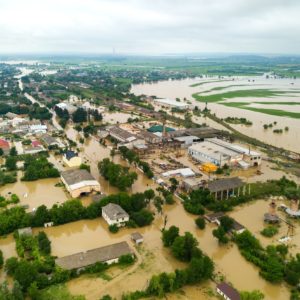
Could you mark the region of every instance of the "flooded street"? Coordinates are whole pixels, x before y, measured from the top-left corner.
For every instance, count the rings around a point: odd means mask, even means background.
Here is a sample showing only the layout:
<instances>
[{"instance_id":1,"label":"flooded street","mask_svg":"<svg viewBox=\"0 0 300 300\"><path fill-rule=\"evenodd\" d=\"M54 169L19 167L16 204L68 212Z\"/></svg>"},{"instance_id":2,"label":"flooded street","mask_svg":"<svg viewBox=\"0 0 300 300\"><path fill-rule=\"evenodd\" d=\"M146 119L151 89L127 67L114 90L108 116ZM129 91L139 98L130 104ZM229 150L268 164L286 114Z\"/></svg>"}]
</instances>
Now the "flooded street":
<instances>
[{"instance_id":1,"label":"flooded street","mask_svg":"<svg viewBox=\"0 0 300 300\"><path fill-rule=\"evenodd\" d=\"M158 97L175 99L176 98L184 99L185 98L201 109L205 108L205 103L197 101L191 95L202 91L203 96L214 93L222 93L235 90L262 89L272 89L280 91L291 91L291 94L282 95L277 97L263 98L246 97L229 99L229 102L239 101L246 102L260 101L285 102L299 102L300 97L298 93L293 93L300 90L300 80L295 80L293 86L290 79L266 79L263 77L253 77L254 82L249 82L249 77L237 77L233 78L227 78L226 81L218 81L215 79L199 78L168 81L163 81L155 83L149 83L133 85L131 92L137 95L145 94L150 96L154 95ZM300 120L287 117L280 117L233 107L228 107L221 104L213 103L208 103L208 108L220 118L233 117L242 117L250 120L253 124L252 126L238 125L230 125L245 134L276 146L285 148L296 152L300 152L299 144L300 136ZM278 134L273 133L273 129L283 129L289 126L289 131ZM265 130L263 124L268 124L276 122L278 124L271 129ZM288 111L299 112L299 107L295 105L290 105ZM220 125L216 126L212 122L206 121L207 125L212 126L218 129L224 129ZM260 107L272 109L273 105L260 105ZM224 88L218 91L210 92L205 92L215 88ZM190 86L199 82L204 83L198 86ZM202 124L204 118L197 120ZM279 108L276 104L274 109ZM196 116L193 120L197 121Z\"/></svg>"}]
</instances>

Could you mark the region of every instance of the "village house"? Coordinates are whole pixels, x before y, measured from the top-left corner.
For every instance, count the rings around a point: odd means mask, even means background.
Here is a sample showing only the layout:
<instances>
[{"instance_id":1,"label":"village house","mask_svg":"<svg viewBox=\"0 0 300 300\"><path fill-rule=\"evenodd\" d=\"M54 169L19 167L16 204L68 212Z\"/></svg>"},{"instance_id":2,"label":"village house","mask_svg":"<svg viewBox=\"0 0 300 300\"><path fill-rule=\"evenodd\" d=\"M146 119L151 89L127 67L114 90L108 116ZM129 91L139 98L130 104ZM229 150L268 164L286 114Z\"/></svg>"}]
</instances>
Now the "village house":
<instances>
[{"instance_id":1,"label":"village house","mask_svg":"<svg viewBox=\"0 0 300 300\"><path fill-rule=\"evenodd\" d=\"M82 163L82 158L78 156L78 154L76 152L69 150L65 152L63 156L63 162L69 167L79 167Z\"/></svg>"},{"instance_id":2,"label":"village house","mask_svg":"<svg viewBox=\"0 0 300 300\"><path fill-rule=\"evenodd\" d=\"M46 150L41 144L39 141L35 140L31 142L31 145L25 146L23 146L23 152L26 154L35 154Z\"/></svg>"},{"instance_id":3,"label":"village house","mask_svg":"<svg viewBox=\"0 0 300 300\"><path fill-rule=\"evenodd\" d=\"M57 139L53 137L48 134L43 134L45 135L42 135L40 139L41 139L42 143L47 147L56 147L54 146L60 147L61 145L57 140Z\"/></svg>"},{"instance_id":4,"label":"village house","mask_svg":"<svg viewBox=\"0 0 300 300\"><path fill-rule=\"evenodd\" d=\"M108 224L109 225L113 225L122 226L127 222L129 221L129 216L127 212L120 206L116 204L112 203L110 203L103 207L102 208L102 216L104 219Z\"/></svg>"},{"instance_id":5,"label":"village house","mask_svg":"<svg viewBox=\"0 0 300 300\"><path fill-rule=\"evenodd\" d=\"M222 296L225 300L240 300L241 298L239 292L229 285L227 283L223 282L219 284L218 284L216 289L218 294Z\"/></svg>"},{"instance_id":6,"label":"village house","mask_svg":"<svg viewBox=\"0 0 300 300\"><path fill-rule=\"evenodd\" d=\"M71 170L65 171L61 173L61 179L62 181L65 185L72 198L76 198L83 194L85 194L93 192L100 192L101 188L99 182L86 170L77 169L75 170Z\"/></svg>"},{"instance_id":7,"label":"village house","mask_svg":"<svg viewBox=\"0 0 300 300\"><path fill-rule=\"evenodd\" d=\"M66 102L63 102L56 104L56 106L63 110L67 110L69 114L73 114L77 109L77 107L72 105L72 104Z\"/></svg>"},{"instance_id":8,"label":"village house","mask_svg":"<svg viewBox=\"0 0 300 300\"><path fill-rule=\"evenodd\" d=\"M166 98L164 99L154 99L153 101L157 104L164 107L175 108L181 110L185 110L189 108L189 104L187 103L182 102L171 99Z\"/></svg>"},{"instance_id":9,"label":"village house","mask_svg":"<svg viewBox=\"0 0 300 300\"><path fill-rule=\"evenodd\" d=\"M0 139L0 148L3 150L4 154L8 154L9 153L10 147L9 142L3 139Z\"/></svg>"},{"instance_id":10,"label":"village house","mask_svg":"<svg viewBox=\"0 0 300 300\"><path fill-rule=\"evenodd\" d=\"M75 270L78 272L85 269L85 268L93 265L99 262L102 263L110 264L114 263L118 263L120 257L125 255L129 255L133 256L134 254L133 250L129 246L127 242L123 241L118 243L82 252L74 254L59 258L55 259L55 264L63 269L68 270Z\"/></svg>"}]
</instances>

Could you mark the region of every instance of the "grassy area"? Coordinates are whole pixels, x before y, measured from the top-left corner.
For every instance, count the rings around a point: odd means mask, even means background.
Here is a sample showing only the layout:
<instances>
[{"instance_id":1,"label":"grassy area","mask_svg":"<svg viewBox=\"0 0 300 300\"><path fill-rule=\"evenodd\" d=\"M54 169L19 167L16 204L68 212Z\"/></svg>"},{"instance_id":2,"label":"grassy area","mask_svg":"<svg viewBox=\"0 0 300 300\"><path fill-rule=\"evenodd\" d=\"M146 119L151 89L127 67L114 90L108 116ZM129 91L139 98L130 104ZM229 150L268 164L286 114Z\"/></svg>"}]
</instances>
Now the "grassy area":
<instances>
[{"instance_id":1,"label":"grassy area","mask_svg":"<svg viewBox=\"0 0 300 300\"><path fill-rule=\"evenodd\" d=\"M229 81L233 81L230 79L225 79L223 80L216 80L201 82L192 84L192 85L189 86L191 87L195 87L211 83L224 82Z\"/></svg>"},{"instance_id":2,"label":"grassy area","mask_svg":"<svg viewBox=\"0 0 300 300\"><path fill-rule=\"evenodd\" d=\"M198 101L205 102L219 102L228 99L236 98L240 97L241 98L248 97L267 98L271 97L278 96L290 93L294 93L291 91L281 91L266 89L252 89L248 90L239 90L231 91L223 93L216 94L204 96L202 96L198 93L194 93L192 96Z\"/></svg>"},{"instance_id":3,"label":"grassy area","mask_svg":"<svg viewBox=\"0 0 300 300\"><path fill-rule=\"evenodd\" d=\"M228 88L237 87L253 86L254 86L254 85L240 84L232 84L234 85L221 86L215 87L211 89L198 93L199 95L201 94L217 91L223 90ZM257 86L260 84L256 84L255 86Z\"/></svg>"},{"instance_id":4,"label":"grassy area","mask_svg":"<svg viewBox=\"0 0 300 300\"><path fill-rule=\"evenodd\" d=\"M283 110L268 108L258 108L247 106L250 104L246 102L222 102L221 104L229 107L233 107L243 109L252 111L266 114L276 116L284 117L288 117L298 119L300 119L300 113L296 112L285 111Z\"/></svg>"},{"instance_id":5,"label":"grassy area","mask_svg":"<svg viewBox=\"0 0 300 300\"><path fill-rule=\"evenodd\" d=\"M39 300L58 300L56 299L63 300L85 300L85 297L83 296L75 296L71 295L66 286L61 284L62 285L55 285L48 288L40 292L39 296Z\"/></svg>"}]
</instances>

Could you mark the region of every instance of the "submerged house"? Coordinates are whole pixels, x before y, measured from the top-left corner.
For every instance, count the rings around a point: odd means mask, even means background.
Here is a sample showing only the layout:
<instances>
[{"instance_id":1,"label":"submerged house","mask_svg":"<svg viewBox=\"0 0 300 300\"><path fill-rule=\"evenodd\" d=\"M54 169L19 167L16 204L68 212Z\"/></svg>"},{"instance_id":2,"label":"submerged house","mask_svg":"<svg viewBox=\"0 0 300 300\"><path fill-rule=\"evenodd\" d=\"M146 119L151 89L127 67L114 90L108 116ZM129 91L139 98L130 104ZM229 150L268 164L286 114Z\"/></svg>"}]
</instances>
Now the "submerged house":
<instances>
[{"instance_id":1,"label":"submerged house","mask_svg":"<svg viewBox=\"0 0 300 300\"><path fill-rule=\"evenodd\" d=\"M218 284L216 289L218 294L224 298L224 299L229 300L240 300L241 298L239 292L228 284L224 282Z\"/></svg>"},{"instance_id":2,"label":"submerged house","mask_svg":"<svg viewBox=\"0 0 300 300\"><path fill-rule=\"evenodd\" d=\"M127 222L129 221L129 216L127 212L120 206L116 204L112 203L110 203L103 207L102 208L102 216L108 224L109 225L113 225L122 226Z\"/></svg>"},{"instance_id":3,"label":"submerged house","mask_svg":"<svg viewBox=\"0 0 300 300\"><path fill-rule=\"evenodd\" d=\"M66 188L72 197L75 198L79 197L80 195L90 193L94 191L96 192L100 192L101 188L99 182L86 170L77 169L75 170L71 170L65 171L61 173L61 179L64 184L65 184Z\"/></svg>"},{"instance_id":4,"label":"submerged house","mask_svg":"<svg viewBox=\"0 0 300 300\"><path fill-rule=\"evenodd\" d=\"M117 263L120 257L124 255L134 255L133 250L129 246L127 242L123 241L118 243L98 248L90 250L83 252L77 253L56 259L54 263L63 269L68 270L77 270L77 272L95 264L99 262L108 264Z\"/></svg>"}]
</instances>

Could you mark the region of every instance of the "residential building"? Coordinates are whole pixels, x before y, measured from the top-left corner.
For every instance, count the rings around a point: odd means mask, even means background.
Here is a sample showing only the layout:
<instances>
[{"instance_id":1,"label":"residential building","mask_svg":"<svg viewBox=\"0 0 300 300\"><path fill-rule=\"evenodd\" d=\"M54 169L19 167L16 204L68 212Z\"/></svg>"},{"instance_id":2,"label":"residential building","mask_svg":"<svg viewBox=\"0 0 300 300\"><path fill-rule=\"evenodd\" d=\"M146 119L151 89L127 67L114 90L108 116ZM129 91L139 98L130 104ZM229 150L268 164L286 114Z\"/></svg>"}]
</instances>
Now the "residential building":
<instances>
[{"instance_id":1,"label":"residential building","mask_svg":"<svg viewBox=\"0 0 300 300\"><path fill-rule=\"evenodd\" d=\"M100 192L101 188L99 182L86 170L77 169L75 170L71 170L65 171L61 173L61 179L64 184L65 184L66 188L73 198L76 198L84 194L90 193L94 191L95 192Z\"/></svg>"},{"instance_id":2,"label":"residential building","mask_svg":"<svg viewBox=\"0 0 300 300\"><path fill-rule=\"evenodd\" d=\"M93 265L99 262L108 264L117 263L120 257L124 255L134 255L133 250L129 246L127 242L123 241L118 243L82 252L74 254L59 258L55 260L56 265L57 265L63 269L68 270L75 270L78 272L85 269L85 268Z\"/></svg>"},{"instance_id":3,"label":"residential building","mask_svg":"<svg viewBox=\"0 0 300 300\"><path fill-rule=\"evenodd\" d=\"M112 203L110 203L103 207L102 208L102 216L108 224L109 225L114 225L121 226L125 225L125 223L129 221L129 216L127 212L120 206L116 204Z\"/></svg>"},{"instance_id":4,"label":"residential building","mask_svg":"<svg viewBox=\"0 0 300 300\"><path fill-rule=\"evenodd\" d=\"M45 135L42 135L40 139L41 139L41 140L47 148L48 147L53 147L55 146L60 147L61 145L57 140L57 139L53 137L48 134L43 134Z\"/></svg>"},{"instance_id":5,"label":"residential building","mask_svg":"<svg viewBox=\"0 0 300 300\"><path fill-rule=\"evenodd\" d=\"M0 139L0 148L3 150L4 154L8 154L9 153L10 147L9 142L3 139Z\"/></svg>"},{"instance_id":6,"label":"residential building","mask_svg":"<svg viewBox=\"0 0 300 300\"><path fill-rule=\"evenodd\" d=\"M71 150L69 150L65 152L63 156L63 162L69 167L79 167L82 163L82 158L77 155L79 154Z\"/></svg>"},{"instance_id":7,"label":"residential building","mask_svg":"<svg viewBox=\"0 0 300 300\"><path fill-rule=\"evenodd\" d=\"M77 109L77 107L72 105L72 104L66 102L63 102L56 104L56 106L63 110L67 110L69 114L73 114Z\"/></svg>"}]
</instances>

